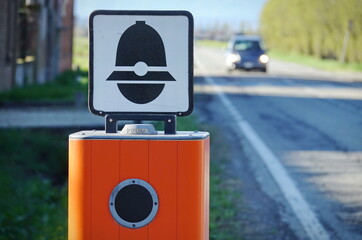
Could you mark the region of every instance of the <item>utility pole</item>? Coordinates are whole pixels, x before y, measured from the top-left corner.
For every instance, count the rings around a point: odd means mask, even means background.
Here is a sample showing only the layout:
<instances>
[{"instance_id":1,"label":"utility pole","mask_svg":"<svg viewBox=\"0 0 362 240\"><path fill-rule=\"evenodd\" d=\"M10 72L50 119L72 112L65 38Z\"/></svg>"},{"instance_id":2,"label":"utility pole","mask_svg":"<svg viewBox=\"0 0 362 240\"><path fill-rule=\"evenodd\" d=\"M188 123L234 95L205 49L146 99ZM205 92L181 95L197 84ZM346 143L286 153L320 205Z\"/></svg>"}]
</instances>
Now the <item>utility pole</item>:
<instances>
[{"instance_id":1,"label":"utility pole","mask_svg":"<svg viewBox=\"0 0 362 240\"><path fill-rule=\"evenodd\" d=\"M353 24L353 20L349 20L348 25L348 27L345 34L344 38L341 52L339 60L340 63L344 63L345 61L347 49L350 36L351 30L352 32Z\"/></svg>"}]
</instances>

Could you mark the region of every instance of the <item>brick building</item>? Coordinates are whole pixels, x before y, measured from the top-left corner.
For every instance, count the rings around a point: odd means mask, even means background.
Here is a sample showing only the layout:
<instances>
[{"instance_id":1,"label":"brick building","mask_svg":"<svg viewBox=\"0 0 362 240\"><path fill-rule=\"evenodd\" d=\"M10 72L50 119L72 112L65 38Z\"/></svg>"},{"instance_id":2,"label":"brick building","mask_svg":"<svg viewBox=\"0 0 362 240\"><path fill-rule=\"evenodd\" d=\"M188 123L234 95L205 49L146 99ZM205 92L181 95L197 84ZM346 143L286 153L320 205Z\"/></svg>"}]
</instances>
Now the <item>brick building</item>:
<instances>
[{"instance_id":1,"label":"brick building","mask_svg":"<svg viewBox=\"0 0 362 240\"><path fill-rule=\"evenodd\" d=\"M73 7L74 5L73 0L0 0L0 91L8 90L16 86L21 86L34 83L43 83L52 80L58 73L71 68L72 58L73 24L74 25Z\"/></svg>"}]
</instances>

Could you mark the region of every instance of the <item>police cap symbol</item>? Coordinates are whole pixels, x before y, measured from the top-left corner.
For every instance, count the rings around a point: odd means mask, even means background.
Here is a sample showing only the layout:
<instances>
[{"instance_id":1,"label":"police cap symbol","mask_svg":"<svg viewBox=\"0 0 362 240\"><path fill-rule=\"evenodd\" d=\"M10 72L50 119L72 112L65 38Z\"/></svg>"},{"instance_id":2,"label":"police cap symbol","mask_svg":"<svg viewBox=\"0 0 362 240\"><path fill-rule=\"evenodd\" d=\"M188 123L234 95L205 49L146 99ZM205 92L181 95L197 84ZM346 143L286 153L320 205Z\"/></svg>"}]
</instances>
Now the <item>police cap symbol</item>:
<instances>
[{"instance_id":1,"label":"police cap symbol","mask_svg":"<svg viewBox=\"0 0 362 240\"><path fill-rule=\"evenodd\" d=\"M156 99L161 93L165 85L164 83L159 83L159 81L176 81L166 69L166 57L164 45L161 37L158 32L144 21L136 21L136 23L128 28L121 37L118 44L115 65L118 67L133 67L133 71L127 70L123 71L121 70L113 71L107 79L109 81L129 81L126 83L118 83L117 85L120 92L130 101L137 104L143 104L148 103ZM157 67L157 71L153 71L150 67ZM140 83L137 81L151 81L148 83ZM152 81L158 81L158 83L152 83Z\"/></svg>"}]
</instances>

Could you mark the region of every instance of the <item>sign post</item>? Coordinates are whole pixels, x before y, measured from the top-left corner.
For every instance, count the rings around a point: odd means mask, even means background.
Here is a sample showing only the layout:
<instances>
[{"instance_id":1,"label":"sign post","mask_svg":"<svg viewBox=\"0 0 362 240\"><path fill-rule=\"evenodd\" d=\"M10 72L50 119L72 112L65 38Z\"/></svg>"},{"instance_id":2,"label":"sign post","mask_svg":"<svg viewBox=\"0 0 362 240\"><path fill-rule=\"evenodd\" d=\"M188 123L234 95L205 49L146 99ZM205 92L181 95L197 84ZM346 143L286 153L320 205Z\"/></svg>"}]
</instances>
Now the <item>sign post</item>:
<instances>
[{"instance_id":1,"label":"sign post","mask_svg":"<svg viewBox=\"0 0 362 240\"><path fill-rule=\"evenodd\" d=\"M107 239L148 240L173 239L205 240L209 238L209 133L194 131L176 131L176 117L190 115L193 108L193 22L192 15L185 11L112 11L100 10L92 13L90 17L90 58L89 109L94 114L105 117L105 131L82 131L69 135L69 209L68 240ZM156 131L152 124L128 124L120 131L116 128L119 120L149 120L162 121L166 124L164 131Z\"/></svg>"}]
</instances>

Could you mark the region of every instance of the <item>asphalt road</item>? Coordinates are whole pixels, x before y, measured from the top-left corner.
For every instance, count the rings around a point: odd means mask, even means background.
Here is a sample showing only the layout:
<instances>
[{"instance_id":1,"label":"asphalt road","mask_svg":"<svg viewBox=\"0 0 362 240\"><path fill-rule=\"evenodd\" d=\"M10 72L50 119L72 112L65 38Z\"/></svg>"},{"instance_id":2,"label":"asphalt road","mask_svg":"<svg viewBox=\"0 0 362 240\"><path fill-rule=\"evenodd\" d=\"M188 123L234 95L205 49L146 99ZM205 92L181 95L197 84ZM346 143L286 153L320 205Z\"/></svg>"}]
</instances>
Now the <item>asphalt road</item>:
<instances>
[{"instance_id":1,"label":"asphalt road","mask_svg":"<svg viewBox=\"0 0 362 240\"><path fill-rule=\"evenodd\" d=\"M233 161L228 166L229 170L243 182L243 193L247 206L254 209L252 218L262 226L250 235L249 240L258 235L260 239L362 239L362 75L358 74L326 72L303 66L271 60L268 73L247 72L239 71L227 73L224 66L224 54L222 50L196 46L195 52L195 77L196 109L202 121L217 125L226 135L232 150ZM270 238L270 231L275 234Z\"/></svg>"}]
</instances>

